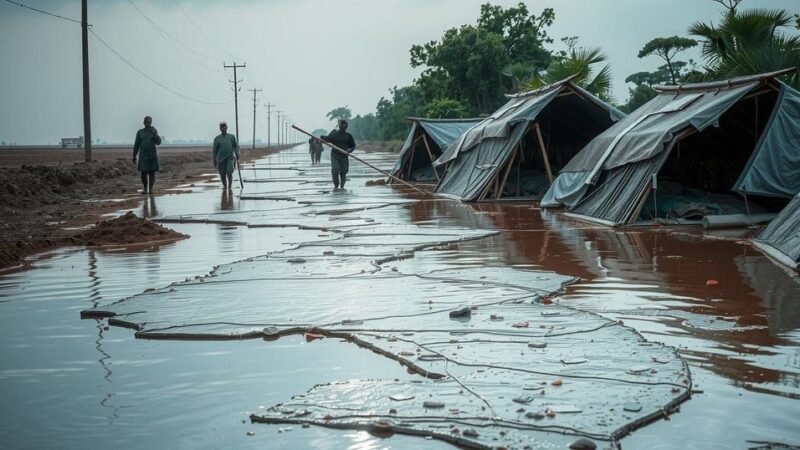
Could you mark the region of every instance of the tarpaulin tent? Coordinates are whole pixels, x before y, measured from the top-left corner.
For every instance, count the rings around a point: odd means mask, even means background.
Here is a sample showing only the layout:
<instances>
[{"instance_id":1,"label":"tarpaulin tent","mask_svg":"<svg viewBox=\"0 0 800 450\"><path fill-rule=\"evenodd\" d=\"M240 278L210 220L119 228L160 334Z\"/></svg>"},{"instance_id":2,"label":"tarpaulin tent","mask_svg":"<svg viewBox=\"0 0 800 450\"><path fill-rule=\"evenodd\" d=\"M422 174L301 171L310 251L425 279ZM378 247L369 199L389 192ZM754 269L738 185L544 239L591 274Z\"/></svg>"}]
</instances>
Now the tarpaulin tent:
<instances>
[{"instance_id":1,"label":"tarpaulin tent","mask_svg":"<svg viewBox=\"0 0 800 450\"><path fill-rule=\"evenodd\" d=\"M781 71L711 83L657 87L657 96L594 139L564 167L542 200L542 207L568 206L569 215L612 226L628 224L644 218L643 209L654 219L690 217L697 220L705 215L762 212L780 207L800 190L800 94L774 78L795 69ZM732 192L743 194L744 202L728 194ZM736 211L735 201L741 204L741 211Z\"/></svg>"},{"instance_id":2,"label":"tarpaulin tent","mask_svg":"<svg viewBox=\"0 0 800 450\"><path fill-rule=\"evenodd\" d=\"M800 268L800 194L798 194L770 224L764 229L759 234L753 241L754 246L782 264L794 269Z\"/></svg>"},{"instance_id":3,"label":"tarpaulin tent","mask_svg":"<svg viewBox=\"0 0 800 450\"><path fill-rule=\"evenodd\" d=\"M445 151L465 132L470 128L484 119L478 118L452 119L439 119L417 118L411 117L412 127L402 147L395 165L390 173L397 178L409 181L438 181L441 173L434 170L432 163Z\"/></svg>"},{"instance_id":4,"label":"tarpaulin tent","mask_svg":"<svg viewBox=\"0 0 800 450\"><path fill-rule=\"evenodd\" d=\"M464 133L434 164L438 166L447 165L447 171L435 190L439 194L464 201L475 201L508 198L517 199L538 197L552 181L552 176L592 139L625 115L621 112L570 81L572 77L536 90L509 96L509 101L490 116Z\"/></svg>"}]
</instances>

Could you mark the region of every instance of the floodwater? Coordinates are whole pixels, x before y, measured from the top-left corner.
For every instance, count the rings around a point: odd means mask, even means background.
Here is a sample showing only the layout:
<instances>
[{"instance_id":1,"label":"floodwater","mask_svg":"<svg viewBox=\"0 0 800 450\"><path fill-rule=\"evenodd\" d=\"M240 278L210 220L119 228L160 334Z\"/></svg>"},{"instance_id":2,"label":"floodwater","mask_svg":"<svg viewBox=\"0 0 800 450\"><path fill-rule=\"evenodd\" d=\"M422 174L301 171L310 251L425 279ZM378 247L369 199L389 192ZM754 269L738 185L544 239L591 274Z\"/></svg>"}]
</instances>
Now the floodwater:
<instances>
[{"instance_id":1,"label":"floodwater","mask_svg":"<svg viewBox=\"0 0 800 450\"><path fill-rule=\"evenodd\" d=\"M274 323L271 318L249 317L241 302L259 296L281 295L310 305L289 301L278 312L301 321L322 322L315 317L348 300L337 313L344 320L364 309L383 315L393 299L410 297L409 309L422 307L414 298L430 298L450 308L449 292L477 303L515 294L520 272L536 274L535 286L577 277L556 303L631 326L649 341L674 347L690 366L694 395L675 414L639 429L621 441L623 448L748 448L767 442L800 445L800 281L730 235L701 240L696 231L676 232L664 228L618 231L582 225L522 203L466 205L446 200L422 201L384 186L364 187L364 180L373 176L351 161L350 193L329 193L328 164L311 167L303 146L267 158L245 172L245 193L228 195L211 186L197 185L190 194L160 196L146 201L134 212L163 221L192 238L162 247L135 251L65 250L35 262L32 270L0 276L0 448L96 448L114 445L129 448L263 447L272 448L452 448L450 444L414 436L382 435L312 426L252 424L249 418L320 384L352 380L390 379L402 383L425 380L389 358L332 337L308 342L293 334L276 340L135 340L133 330L107 325L107 319L80 319L80 311L148 305L147 311L125 309L135 323L137 314L148 315L143 331L190 330L209 316L215 323L213 331L229 337ZM437 284L404 284L402 276L372 277L368 266L348 262L360 256L391 261L409 246L435 243L453 229L474 239L423 250L391 264L398 274L442 274ZM199 282L244 274L247 279L261 278L265 292L218 289L204 298L189 295ZM168 295L174 282L178 299L212 301L199 310L176 300L185 311L169 317L169 303L147 303ZM457 285L466 271L481 270L500 281L496 286ZM288 251L307 259L303 267L284 260L272 276L268 263ZM349 263L318 266L311 258L329 252ZM280 291L302 276L311 296ZM377 223L389 224L394 237L367 232ZM371 161L391 165L391 155L370 154ZM281 268L292 267L296 274L285 278ZM346 230L351 244L338 240Z\"/></svg>"}]
</instances>

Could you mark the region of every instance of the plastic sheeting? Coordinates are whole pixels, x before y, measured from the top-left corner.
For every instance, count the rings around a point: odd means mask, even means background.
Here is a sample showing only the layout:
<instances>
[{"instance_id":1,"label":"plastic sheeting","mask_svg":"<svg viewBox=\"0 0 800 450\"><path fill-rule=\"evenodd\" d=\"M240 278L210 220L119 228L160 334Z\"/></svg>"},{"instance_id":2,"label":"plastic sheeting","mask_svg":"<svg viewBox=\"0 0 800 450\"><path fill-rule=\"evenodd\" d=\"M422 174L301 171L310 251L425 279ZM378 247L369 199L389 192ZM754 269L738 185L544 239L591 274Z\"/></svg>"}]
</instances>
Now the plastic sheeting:
<instances>
[{"instance_id":1,"label":"plastic sheeting","mask_svg":"<svg viewBox=\"0 0 800 450\"><path fill-rule=\"evenodd\" d=\"M800 192L800 92L782 83L778 100L767 125L748 163L734 187L735 191L755 195L791 197Z\"/></svg>"},{"instance_id":2,"label":"plastic sheeting","mask_svg":"<svg viewBox=\"0 0 800 450\"><path fill-rule=\"evenodd\" d=\"M439 165L449 163L448 170L436 189L436 193L466 201L474 201L483 191L487 184L507 161L516 147L529 131L530 125L545 108L562 93L569 90L577 92L582 100L595 104L588 108L602 108L608 112L608 125L624 116L624 114L568 80L565 80L535 91L514 96L503 106L486 119L463 134L457 143L453 144L434 164ZM572 126L581 127L579 122Z\"/></svg>"},{"instance_id":3,"label":"plastic sheeting","mask_svg":"<svg viewBox=\"0 0 800 450\"><path fill-rule=\"evenodd\" d=\"M770 224L763 230L759 234L754 241L757 247L763 250L783 264L796 269L800 266L800 194L798 194Z\"/></svg>"},{"instance_id":4,"label":"plastic sheeting","mask_svg":"<svg viewBox=\"0 0 800 450\"><path fill-rule=\"evenodd\" d=\"M432 119L414 118L411 129L401 149L396 163L390 172L393 176L400 176L406 161L410 156L411 150L414 145L414 141L424 132L429 138L433 140L444 153L464 132L483 120L484 119L448 119L440 120ZM421 148L425 151L423 142L416 145Z\"/></svg>"}]
</instances>

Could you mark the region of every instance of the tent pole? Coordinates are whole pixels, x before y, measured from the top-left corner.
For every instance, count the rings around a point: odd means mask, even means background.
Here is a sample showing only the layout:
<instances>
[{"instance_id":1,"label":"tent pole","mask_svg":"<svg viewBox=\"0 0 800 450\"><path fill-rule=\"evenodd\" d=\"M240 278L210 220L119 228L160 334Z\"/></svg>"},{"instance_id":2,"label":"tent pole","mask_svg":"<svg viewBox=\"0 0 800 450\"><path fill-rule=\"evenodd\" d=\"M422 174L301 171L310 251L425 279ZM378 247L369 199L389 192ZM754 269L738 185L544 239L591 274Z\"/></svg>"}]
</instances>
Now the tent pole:
<instances>
[{"instance_id":1,"label":"tent pole","mask_svg":"<svg viewBox=\"0 0 800 450\"><path fill-rule=\"evenodd\" d=\"M500 199L502 194L503 188L505 184L510 173L510 171L513 166L514 160L516 157L520 147L518 143L518 145L513 153L511 158L508 162L502 181L497 192L496 191L495 199Z\"/></svg>"},{"instance_id":2,"label":"tent pole","mask_svg":"<svg viewBox=\"0 0 800 450\"><path fill-rule=\"evenodd\" d=\"M540 150L544 163L546 171L547 176L550 184L552 184L554 180L547 153L541 133L540 128L538 122L534 122L534 126L539 144Z\"/></svg>"},{"instance_id":3,"label":"tent pole","mask_svg":"<svg viewBox=\"0 0 800 450\"><path fill-rule=\"evenodd\" d=\"M744 201L745 201L746 213L747 213L749 226L753 227L753 222L751 216L748 199L747 195L744 191L743 193Z\"/></svg>"},{"instance_id":4,"label":"tent pole","mask_svg":"<svg viewBox=\"0 0 800 450\"><path fill-rule=\"evenodd\" d=\"M412 146L411 153L408 164L408 168L406 178L408 180L412 179L410 177L416 150L416 142L418 141L414 141L414 143Z\"/></svg>"},{"instance_id":5,"label":"tent pole","mask_svg":"<svg viewBox=\"0 0 800 450\"><path fill-rule=\"evenodd\" d=\"M433 165L433 163L435 160L432 152L427 141L425 134L422 134L422 139L430 159L432 168L435 176L438 182L440 179L438 173L436 169Z\"/></svg>"}]
</instances>

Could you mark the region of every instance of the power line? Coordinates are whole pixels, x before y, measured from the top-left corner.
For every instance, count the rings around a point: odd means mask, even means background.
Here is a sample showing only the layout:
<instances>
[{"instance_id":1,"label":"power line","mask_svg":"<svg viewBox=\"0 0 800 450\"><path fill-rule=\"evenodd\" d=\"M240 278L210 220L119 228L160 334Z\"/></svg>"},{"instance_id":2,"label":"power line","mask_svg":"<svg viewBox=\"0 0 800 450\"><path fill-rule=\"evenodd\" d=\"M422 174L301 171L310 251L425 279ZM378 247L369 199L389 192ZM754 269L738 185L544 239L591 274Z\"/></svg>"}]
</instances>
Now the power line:
<instances>
[{"instance_id":1,"label":"power line","mask_svg":"<svg viewBox=\"0 0 800 450\"><path fill-rule=\"evenodd\" d=\"M6 2L37 12L50 16L61 19L81 24L82 21L62 16L46 11L31 7L15 1L10 0L6 0Z\"/></svg>"},{"instance_id":2,"label":"power line","mask_svg":"<svg viewBox=\"0 0 800 450\"><path fill-rule=\"evenodd\" d=\"M218 45L210 38L208 36L196 23L183 8L177 0L173 0L173 2L192 26L198 31L201 36L202 36L217 49L234 59L243 59L237 57Z\"/></svg>"},{"instance_id":3,"label":"power line","mask_svg":"<svg viewBox=\"0 0 800 450\"><path fill-rule=\"evenodd\" d=\"M163 37L171 39L175 43L183 47L189 51L199 56L216 62L220 62L220 59L206 55L202 53L196 51L176 38L170 34L151 19L132 1L134 0L127 0L139 13L143 17L154 27L161 33Z\"/></svg>"},{"instance_id":4,"label":"power line","mask_svg":"<svg viewBox=\"0 0 800 450\"><path fill-rule=\"evenodd\" d=\"M93 29L88 29L92 34L102 44L107 48L122 61L138 73L163 89L179 97L198 103L212 105L221 105L230 103L230 101L222 102L210 102L187 96L168 87L149 76L131 63L101 38Z\"/></svg>"}]
</instances>

